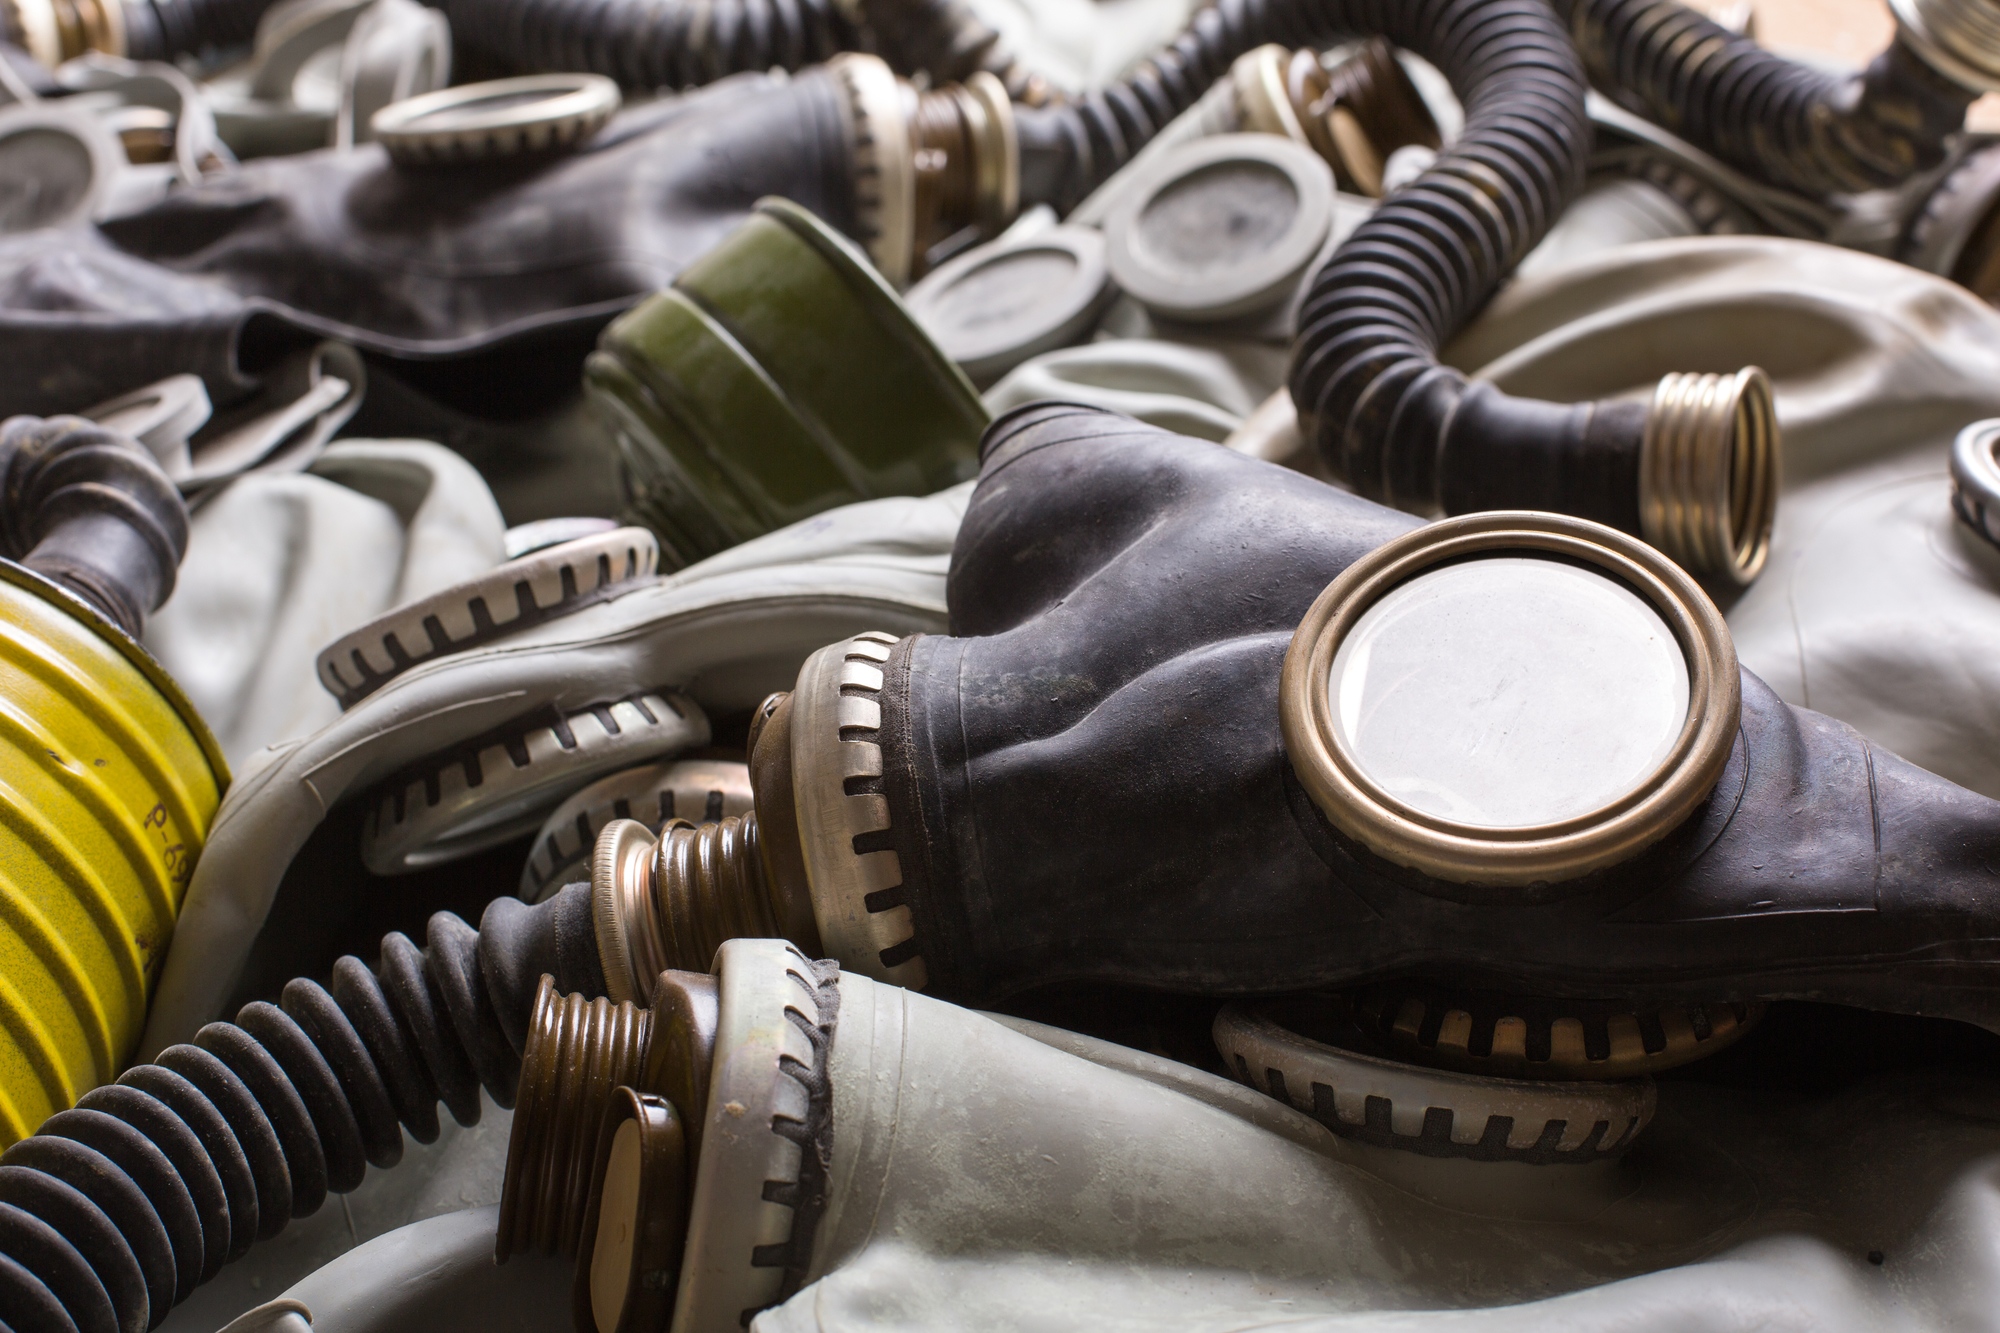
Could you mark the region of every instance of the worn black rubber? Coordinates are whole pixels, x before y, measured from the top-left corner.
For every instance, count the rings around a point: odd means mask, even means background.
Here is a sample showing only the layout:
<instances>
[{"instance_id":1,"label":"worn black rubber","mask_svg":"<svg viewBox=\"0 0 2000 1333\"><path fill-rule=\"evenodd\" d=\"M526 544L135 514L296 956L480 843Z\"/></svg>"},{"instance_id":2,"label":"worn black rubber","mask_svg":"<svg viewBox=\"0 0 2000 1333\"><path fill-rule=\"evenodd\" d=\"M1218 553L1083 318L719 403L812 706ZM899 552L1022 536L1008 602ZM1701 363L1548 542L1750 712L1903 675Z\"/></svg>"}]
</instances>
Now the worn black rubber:
<instances>
[{"instance_id":1,"label":"worn black rubber","mask_svg":"<svg viewBox=\"0 0 2000 1333\"><path fill-rule=\"evenodd\" d=\"M177 489L146 450L132 439L82 418L17 416L0 423L0 553L67 587L136 638L147 614L163 604L172 590L189 535L188 511Z\"/></svg>"},{"instance_id":2,"label":"worn black rubber","mask_svg":"<svg viewBox=\"0 0 2000 1333\"><path fill-rule=\"evenodd\" d=\"M848 50L880 54L900 75L924 75L933 85L961 80L982 67L1004 76L1012 72L997 33L982 22L963 0L861 0L852 7L830 0L492 0L434 0L448 16L457 46L472 53L480 67L525 72L589 71L611 77L625 87L644 90L692 88L733 74L778 68L795 71Z\"/></svg>"},{"instance_id":3,"label":"worn black rubber","mask_svg":"<svg viewBox=\"0 0 2000 1333\"><path fill-rule=\"evenodd\" d=\"M925 73L934 83L960 80L978 68L1007 69L996 34L961 0L864 0L854 11L831 0L433 0L449 19L455 43L482 70L521 72L596 72L637 90L688 89L740 72L801 69L843 51L870 50L882 55L902 74ZM132 60L212 59L251 45L259 20L274 0L124 0L127 51Z\"/></svg>"},{"instance_id":4,"label":"worn black rubber","mask_svg":"<svg viewBox=\"0 0 2000 1333\"><path fill-rule=\"evenodd\" d=\"M525 72L586 71L607 75L630 89L684 88L705 84L734 73L781 67L792 71L859 46L859 32L833 0L720 0L713 4L679 0L441 0L456 42L501 67Z\"/></svg>"},{"instance_id":5,"label":"worn black rubber","mask_svg":"<svg viewBox=\"0 0 2000 1333\"><path fill-rule=\"evenodd\" d=\"M1744 672L1739 740L1709 799L1679 828L1628 862L1564 884L1478 892L1393 865L1337 831L1296 778L1280 732L1282 661L1307 607L1354 560L1420 522L1290 471L1093 409L1041 403L996 420L952 557L947 594L951 632L902 640L885 664L880 739L890 833L932 994L986 1008L1034 987L1070 983L1213 995L1318 990L1389 976L1429 977L1509 994L1703 1002L1806 997L1865 1008L2000 1024L2000 803L1915 768L1832 719L1788 705Z\"/></svg>"},{"instance_id":6,"label":"worn black rubber","mask_svg":"<svg viewBox=\"0 0 2000 1333\"><path fill-rule=\"evenodd\" d=\"M391 1167L401 1156L405 1129L421 1143L436 1140L440 1099L462 1125L479 1119L481 1086L503 1107L512 1104L535 986L546 971L565 990L602 995L587 885L579 883L532 908L508 896L489 905L478 932L447 912L432 917L424 951L399 933L385 938L378 971L349 956L337 962L330 989L301 978L286 985L279 1004L252 1002L230 1023L214 1023L54 1117L0 1159L0 1329L93 1333L143 1333L225 1264L363 1180L368 1165Z\"/></svg>"}]
</instances>

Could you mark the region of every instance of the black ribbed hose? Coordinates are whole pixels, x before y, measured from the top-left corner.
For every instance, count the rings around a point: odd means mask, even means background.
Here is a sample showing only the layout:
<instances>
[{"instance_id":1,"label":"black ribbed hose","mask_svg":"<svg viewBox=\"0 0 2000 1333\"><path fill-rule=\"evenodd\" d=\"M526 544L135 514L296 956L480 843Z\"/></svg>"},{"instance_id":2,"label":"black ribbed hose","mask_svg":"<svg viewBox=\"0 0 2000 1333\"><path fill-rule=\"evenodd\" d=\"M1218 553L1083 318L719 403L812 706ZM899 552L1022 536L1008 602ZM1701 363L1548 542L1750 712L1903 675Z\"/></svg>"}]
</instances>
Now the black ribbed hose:
<instances>
[{"instance_id":1,"label":"black ribbed hose","mask_svg":"<svg viewBox=\"0 0 2000 1333\"><path fill-rule=\"evenodd\" d=\"M934 83L957 81L984 67L1006 77L1016 93L1027 83L1001 50L1000 38L961 0L861 0L857 19L837 0L432 0L448 17L456 45L473 54L476 67L525 73L586 71L603 74L633 89L691 88L737 73L800 69L845 51L877 51L901 74L926 74ZM135 60L172 60L183 55L200 57L251 45L259 20L274 0L124 0L128 55Z\"/></svg>"},{"instance_id":2,"label":"black ribbed hose","mask_svg":"<svg viewBox=\"0 0 2000 1333\"><path fill-rule=\"evenodd\" d=\"M684 88L709 83L730 74L781 67L792 71L858 46L858 32L834 0L554 0L440 0L457 44L496 67L522 72L583 71L607 75L629 89Z\"/></svg>"},{"instance_id":3,"label":"black ribbed hose","mask_svg":"<svg viewBox=\"0 0 2000 1333\"><path fill-rule=\"evenodd\" d=\"M421 1143L436 1140L439 1099L462 1125L479 1120L481 1086L502 1106L512 1106L536 985L547 972L562 990L602 995L587 884L576 884L533 908L507 897L488 906L477 932L449 912L432 916L423 951L399 932L385 937L376 970L349 955L338 960L328 986L301 979L287 984L278 1003L252 1002L230 1023L215 1023L47 1120L39 1132L0 1155L0 1328L13 1333L143 1333L230 1260L363 1181L367 1165L391 1166L401 1158L404 1129Z\"/></svg>"},{"instance_id":4,"label":"black ribbed hose","mask_svg":"<svg viewBox=\"0 0 2000 1333\"><path fill-rule=\"evenodd\" d=\"M588 71L637 89L690 88L736 73L781 68L794 71L850 50L879 53L900 75L924 74L934 83L958 82L983 67L1003 76L1018 95L1027 83L1005 56L998 33L983 23L963 0L863 0L853 9L835 0L435 0L449 19L456 44L484 67L523 72Z\"/></svg>"},{"instance_id":5,"label":"black ribbed hose","mask_svg":"<svg viewBox=\"0 0 2000 1333\"><path fill-rule=\"evenodd\" d=\"M250 47L260 18L275 0L123 0L127 56L136 61L172 61L187 55L207 62L220 55Z\"/></svg>"},{"instance_id":6,"label":"black ribbed hose","mask_svg":"<svg viewBox=\"0 0 2000 1333\"><path fill-rule=\"evenodd\" d=\"M1385 200L1315 275L1295 344L1289 384L1302 424L1329 465L1364 495L1417 511L1526 507L1572 513L1640 533L1639 474L1648 405L1628 402L1563 405L1509 397L1439 364L1437 350L1483 305L1504 275L1544 234L1580 184L1590 142L1582 67L1553 10L1539 0L1445 0L1424 5L1371 0L1224 0L1201 13L1173 44L1120 83L1061 106L1017 109L1023 202L1071 207L1124 163L1174 116L1191 105L1245 51L1266 42L1322 46L1339 39L1377 34L1428 59L1445 74L1465 107L1464 131L1423 175Z\"/></svg>"},{"instance_id":7,"label":"black ribbed hose","mask_svg":"<svg viewBox=\"0 0 2000 1333\"><path fill-rule=\"evenodd\" d=\"M0 553L75 592L133 636L139 636L146 615L163 604L173 589L189 535L188 512L176 487L145 448L126 436L81 418L18 416L0 423Z\"/></svg>"},{"instance_id":8,"label":"black ribbed hose","mask_svg":"<svg viewBox=\"0 0 2000 1333\"><path fill-rule=\"evenodd\" d=\"M1775 55L1674 0L1553 0L1575 40L1591 80L1608 95L1723 160L1761 179L1815 196L1892 187L1943 161L1946 137L1962 127L1967 108L1979 93L1939 74L1899 38L1860 75L1842 76L1821 72Z\"/></svg>"}]
</instances>

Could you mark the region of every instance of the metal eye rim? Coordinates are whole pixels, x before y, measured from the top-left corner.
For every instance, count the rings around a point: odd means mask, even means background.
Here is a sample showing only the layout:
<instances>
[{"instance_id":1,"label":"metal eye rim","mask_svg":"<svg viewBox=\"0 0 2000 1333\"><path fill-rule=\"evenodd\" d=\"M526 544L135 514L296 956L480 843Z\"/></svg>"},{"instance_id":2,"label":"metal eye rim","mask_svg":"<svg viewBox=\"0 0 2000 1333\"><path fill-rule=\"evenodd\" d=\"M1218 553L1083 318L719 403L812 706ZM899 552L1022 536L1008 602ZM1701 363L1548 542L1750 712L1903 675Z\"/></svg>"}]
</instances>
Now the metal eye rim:
<instances>
[{"instance_id":1,"label":"metal eye rim","mask_svg":"<svg viewBox=\"0 0 2000 1333\"><path fill-rule=\"evenodd\" d=\"M2000 547L2000 459L1996 459L1995 448L2000 442L2000 418L1972 422L1958 433L1952 446L1949 465L1953 506L1960 520L1991 544Z\"/></svg>"},{"instance_id":2,"label":"metal eye rim","mask_svg":"<svg viewBox=\"0 0 2000 1333\"><path fill-rule=\"evenodd\" d=\"M1355 562L1323 591L1301 621L1286 655L1280 687L1281 728L1293 768L1315 803L1340 831L1386 860L1451 884L1508 888L1564 883L1628 860L1681 824L1710 793L1728 760L1740 723L1741 685L1733 643L1721 614L1695 581L1671 561L1635 538L1581 518L1524 511L1495 511L1439 521L1389 542ZM1338 740L1326 687L1335 651L1363 613L1394 588L1423 572L1471 557L1522 553L1551 555L1600 569L1635 592L1661 616L1683 649L1689 672L1688 716L1671 751L1647 778L1620 797L1588 813L1548 824L1499 828L1458 823L1414 808L1384 790Z\"/></svg>"},{"instance_id":3,"label":"metal eye rim","mask_svg":"<svg viewBox=\"0 0 2000 1333\"><path fill-rule=\"evenodd\" d=\"M443 88L383 106L370 117L370 131L399 165L415 166L510 157L568 148L590 137L616 113L623 98L615 81L583 72L530 75Z\"/></svg>"}]
</instances>

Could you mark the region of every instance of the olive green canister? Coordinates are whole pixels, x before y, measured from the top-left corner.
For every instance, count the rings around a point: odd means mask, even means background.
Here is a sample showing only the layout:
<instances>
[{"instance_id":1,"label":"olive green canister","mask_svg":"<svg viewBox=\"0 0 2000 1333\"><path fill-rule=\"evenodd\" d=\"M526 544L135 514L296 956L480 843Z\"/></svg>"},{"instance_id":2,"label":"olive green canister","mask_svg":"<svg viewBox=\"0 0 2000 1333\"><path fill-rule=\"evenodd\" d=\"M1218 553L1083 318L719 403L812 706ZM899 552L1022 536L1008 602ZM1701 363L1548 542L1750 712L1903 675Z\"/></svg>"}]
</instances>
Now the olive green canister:
<instances>
[{"instance_id":1,"label":"olive green canister","mask_svg":"<svg viewBox=\"0 0 2000 1333\"><path fill-rule=\"evenodd\" d=\"M990 418L968 380L909 316L900 299L854 246L803 208L775 197L761 201L745 223L679 275L676 281L609 325L586 365L586 388L617 442L630 516L658 534L663 567L676 568L837 505L881 496L928 494L975 475L979 438Z\"/></svg>"}]
</instances>

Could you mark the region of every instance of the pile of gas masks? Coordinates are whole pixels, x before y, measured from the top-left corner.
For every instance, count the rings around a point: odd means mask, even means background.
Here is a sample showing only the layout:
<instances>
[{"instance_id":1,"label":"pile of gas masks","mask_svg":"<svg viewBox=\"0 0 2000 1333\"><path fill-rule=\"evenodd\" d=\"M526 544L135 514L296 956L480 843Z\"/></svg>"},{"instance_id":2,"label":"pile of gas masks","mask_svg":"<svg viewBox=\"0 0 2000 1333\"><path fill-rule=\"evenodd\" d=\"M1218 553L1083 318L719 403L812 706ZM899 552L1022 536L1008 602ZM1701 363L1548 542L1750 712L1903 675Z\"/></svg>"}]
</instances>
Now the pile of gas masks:
<instances>
[{"instance_id":1,"label":"pile of gas masks","mask_svg":"<svg viewBox=\"0 0 2000 1333\"><path fill-rule=\"evenodd\" d=\"M562 1328L592 1333L914 1327L1573 1326L1942 1328L1994 1301L1986 1160L2000 1144L2000 766L2000 672L2000 315L1990 305L2000 177L1967 109L2000 81L2000 12L1983 0L1899 2L1895 40L1861 72L1822 73L1669 0L1247 0L1134 10L1128 26L949 0L561 4L551 0L12 0L0 10L0 660L0 1140L0 1327L22 1333Z\"/></svg>"}]
</instances>

